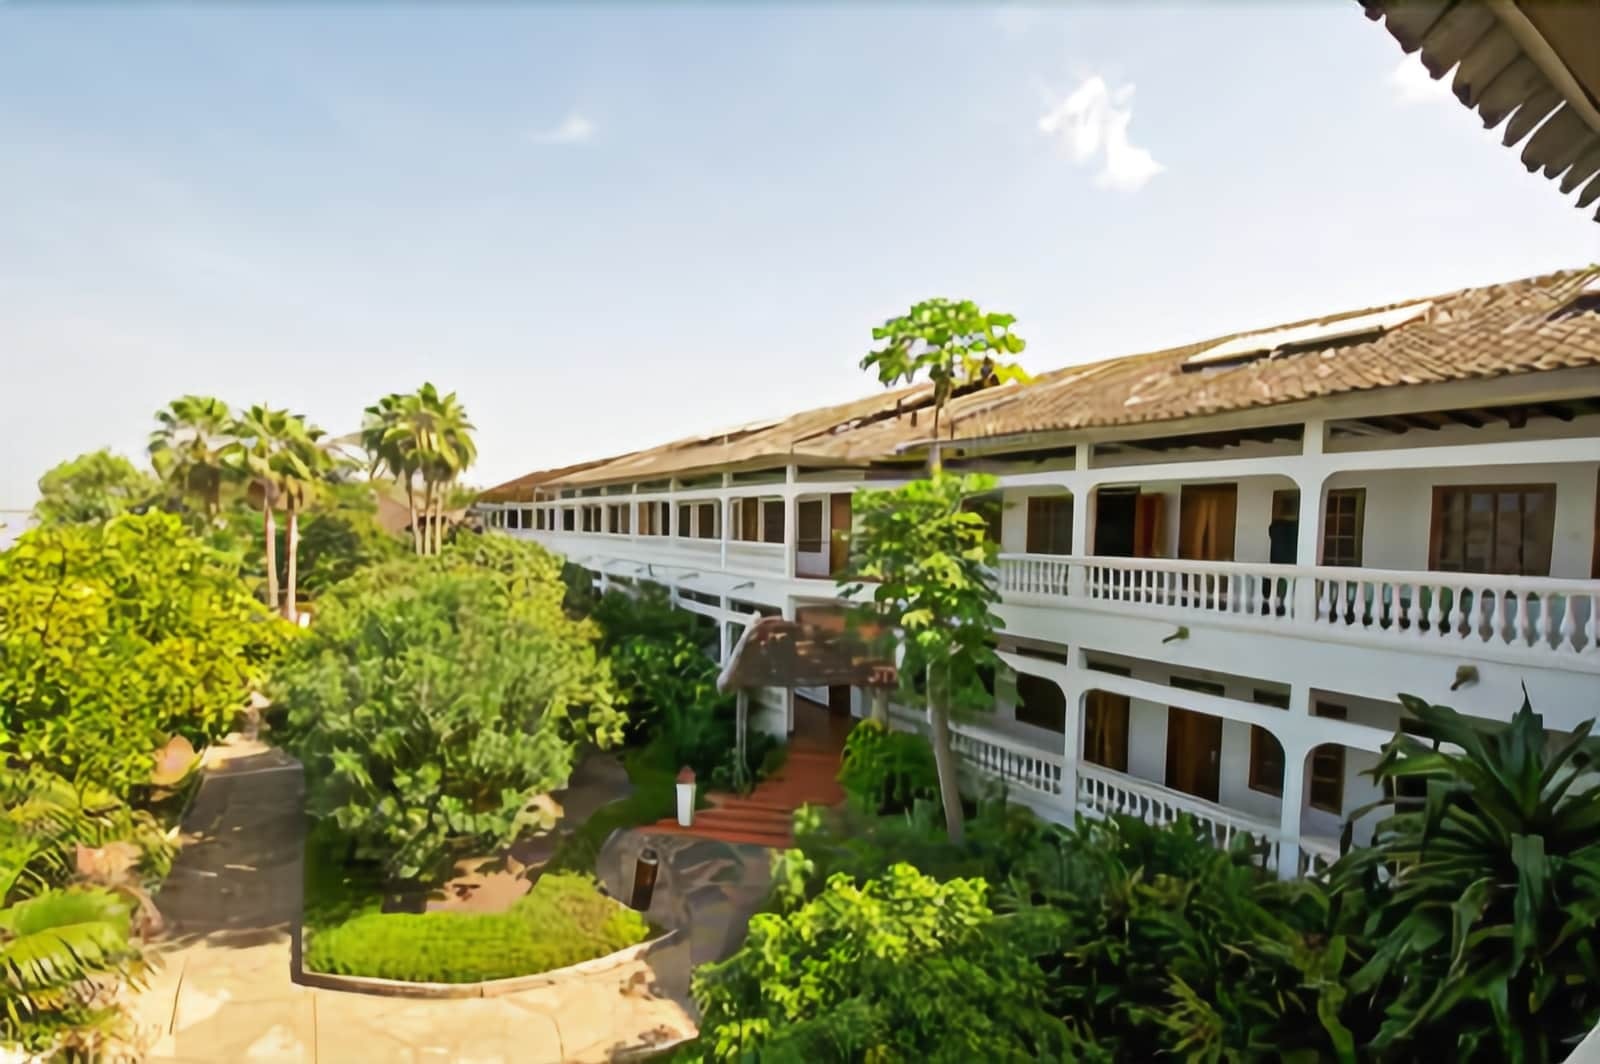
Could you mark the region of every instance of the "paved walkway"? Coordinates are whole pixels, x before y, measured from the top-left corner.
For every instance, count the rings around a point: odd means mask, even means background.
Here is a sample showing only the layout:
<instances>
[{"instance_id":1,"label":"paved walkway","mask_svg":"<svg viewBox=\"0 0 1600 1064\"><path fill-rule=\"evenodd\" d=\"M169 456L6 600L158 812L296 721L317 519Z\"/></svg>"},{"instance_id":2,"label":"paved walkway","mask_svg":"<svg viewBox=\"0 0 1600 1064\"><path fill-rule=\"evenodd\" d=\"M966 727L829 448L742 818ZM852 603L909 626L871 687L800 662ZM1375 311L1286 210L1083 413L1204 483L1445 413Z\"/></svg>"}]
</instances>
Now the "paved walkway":
<instances>
[{"instance_id":1,"label":"paved walkway","mask_svg":"<svg viewBox=\"0 0 1600 1064\"><path fill-rule=\"evenodd\" d=\"M602 1061L694 1033L687 1005L688 942L616 969L562 984L493 998L442 1000L388 998L307 988L291 982L291 930L300 910L303 815L301 767L281 753L256 744L212 766L184 822L186 844L158 901L170 929L160 948L161 967L134 1005L152 1060L208 1062L244 1060L344 1062L511 1062Z\"/></svg>"}]
</instances>

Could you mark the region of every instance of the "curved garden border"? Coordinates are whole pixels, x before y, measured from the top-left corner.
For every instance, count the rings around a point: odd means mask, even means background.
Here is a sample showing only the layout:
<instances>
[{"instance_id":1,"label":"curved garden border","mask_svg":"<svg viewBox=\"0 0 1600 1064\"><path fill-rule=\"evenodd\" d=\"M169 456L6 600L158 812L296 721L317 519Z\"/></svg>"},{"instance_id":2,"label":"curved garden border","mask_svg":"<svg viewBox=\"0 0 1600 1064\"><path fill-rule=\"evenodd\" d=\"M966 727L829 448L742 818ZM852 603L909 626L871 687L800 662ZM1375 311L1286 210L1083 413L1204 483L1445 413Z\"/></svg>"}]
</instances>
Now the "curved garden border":
<instances>
[{"instance_id":1,"label":"curved garden border","mask_svg":"<svg viewBox=\"0 0 1600 1064\"><path fill-rule=\"evenodd\" d=\"M291 978L297 984L314 988L392 997L447 999L494 997L562 983L575 979L606 972L675 944L682 934L676 929L609 954L548 971L499 979L465 983L418 982L318 972L305 968L302 957L303 927L297 923L293 930Z\"/></svg>"}]
</instances>

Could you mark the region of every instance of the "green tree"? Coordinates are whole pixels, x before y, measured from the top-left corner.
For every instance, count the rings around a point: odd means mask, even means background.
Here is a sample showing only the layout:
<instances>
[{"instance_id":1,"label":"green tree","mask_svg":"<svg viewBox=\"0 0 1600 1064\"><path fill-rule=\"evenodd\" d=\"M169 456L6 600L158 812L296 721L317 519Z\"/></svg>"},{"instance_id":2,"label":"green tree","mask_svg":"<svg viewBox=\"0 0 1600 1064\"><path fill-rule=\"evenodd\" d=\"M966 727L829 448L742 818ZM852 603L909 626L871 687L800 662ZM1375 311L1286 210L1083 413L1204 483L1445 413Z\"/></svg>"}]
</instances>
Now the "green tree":
<instances>
[{"instance_id":1,"label":"green tree","mask_svg":"<svg viewBox=\"0 0 1600 1064\"><path fill-rule=\"evenodd\" d=\"M1002 359L1022 353L1026 342L1010 330L1016 319L1010 314L983 312L973 301L932 298L913 305L908 312L873 329L873 338L884 344L863 357L859 368L876 370L881 384L891 386L925 377L933 384L934 418L929 467L936 468L939 464L937 444L941 415L949 399L961 388L1029 379L1020 367Z\"/></svg>"},{"instance_id":2,"label":"green tree","mask_svg":"<svg viewBox=\"0 0 1600 1064\"><path fill-rule=\"evenodd\" d=\"M1382 1020L1369 1045L1374 1053L1389 1056L1443 1054L1451 1059L1538 1062L1561 1059L1600 1019L1600 777L1600 743L1590 737L1592 720L1555 745L1548 742L1541 717L1525 702L1509 724L1490 726L1410 696L1401 696L1416 733L1396 735L1371 773L1390 792L1415 781L1426 789L1423 799L1390 798L1378 804L1394 811L1377 826L1371 846L1352 850L1335 866L1333 882L1346 925L1372 942L1371 958L1349 980L1351 995L1376 1008Z\"/></svg>"},{"instance_id":3,"label":"green tree","mask_svg":"<svg viewBox=\"0 0 1600 1064\"><path fill-rule=\"evenodd\" d=\"M160 497L161 485L154 477L123 457L101 449L62 462L44 474L38 482L39 499L34 508L34 515L40 524L70 524L103 522L121 513L150 503Z\"/></svg>"},{"instance_id":4,"label":"green tree","mask_svg":"<svg viewBox=\"0 0 1600 1064\"><path fill-rule=\"evenodd\" d=\"M225 456L232 441L234 419L226 404L213 397L187 395L175 400L156 414L158 426L149 439L149 453L156 471L180 498L195 498L199 500L208 525L214 525L221 511L223 490L231 472Z\"/></svg>"},{"instance_id":5,"label":"green tree","mask_svg":"<svg viewBox=\"0 0 1600 1064\"><path fill-rule=\"evenodd\" d=\"M537 546L499 537L464 537L435 560L406 560L368 570L339 585L320 604L318 622L294 647L273 681L274 701L288 709L288 742L306 766L310 807L315 815L331 816L354 843L359 858L380 863L391 880L433 879L461 852L487 853L546 823L546 793L564 784L581 741L607 746L620 742L623 719L615 708L610 669L599 652L595 625L566 616L560 560Z\"/></svg>"},{"instance_id":6,"label":"green tree","mask_svg":"<svg viewBox=\"0 0 1600 1064\"><path fill-rule=\"evenodd\" d=\"M692 990L702 1013L700 1043L707 1057L720 1061L822 1062L827 1061L1024 1061L1064 1059L1070 1042L1069 1030L1048 1011L1044 974L1033 957L1057 930L1049 913L997 917L988 905L988 884L980 879L956 879L942 884L906 864L896 864L880 878L858 885L842 874L831 879L822 894L785 915L754 915L743 947L728 960L696 969Z\"/></svg>"},{"instance_id":7,"label":"green tree","mask_svg":"<svg viewBox=\"0 0 1600 1064\"><path fill-rule=\"evenodd\" d=\"M965 507L967 500L994 490L992 476L957 476L939 473L896 489L856 491L853 500L852 555L845 598L865 601L853 611L858 623L896 634L904 642L900 669L903 685L922 677L931 724L931 739L950 839L961 840L962 812L957 769L950 741L949 721L952 710L989 706L982 672L997 665L992 639L1001 622L991 609L999 597L993 581L997 547L987 536L983 517Z\"/></svg>"},{"instance_id":8,"label":"green tree","mask_svg":"<svg viewBox=\"0 0 1600 1064\"><path fill-rule=\"evenodd\" d=\"M289 631L256 600L240 576L238 558L214 549L188 531L175 514L125 514L99 526L65 526L33 529L0 555L0 760L40 765L73 779L91 779L123 798L150 785L156 752L177 735L199 748L227 731Z\"/></svg>"}]
</instances>

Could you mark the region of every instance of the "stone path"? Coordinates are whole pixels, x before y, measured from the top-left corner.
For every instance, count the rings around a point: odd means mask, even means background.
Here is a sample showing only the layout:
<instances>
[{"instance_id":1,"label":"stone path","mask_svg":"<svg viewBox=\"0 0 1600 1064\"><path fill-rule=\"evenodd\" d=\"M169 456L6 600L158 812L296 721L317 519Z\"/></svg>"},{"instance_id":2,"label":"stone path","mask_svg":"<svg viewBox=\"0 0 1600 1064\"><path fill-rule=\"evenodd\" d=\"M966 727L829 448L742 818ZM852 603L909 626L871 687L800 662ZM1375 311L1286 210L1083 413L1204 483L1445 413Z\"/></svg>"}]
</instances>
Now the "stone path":
<instances>
[{"instance_id":1,"label":"stone path","mask_svg":"<svg viewBox=\"0 0 1600 1064\"><path fill-rule=\"evenodd\" d=\"M598 859L598 879L615 898L631 899L638 857L646 848L655 851L659 860L657 883L648 915L655 925L679 929L688 937L689 961L694 966L728 957L743 942L750 917L759 910L769 891L772 848L683 834L663 833L648 828L614 833L603 846Z\"/></svg>"},{"instance_id":2,"label":"stone path","mask_svg":"<svg viewBox=\"0 0 1600 1064\"><path fill-rule=\"evenodd\" d=\"M688 941L607 972L494 998L439 1000L391 998L314 989L292 983L292 929L300 908L302 843L301 772L295 761L256 743L212 763L184 823L187 842L158 900L169 929L159 948L161 966L135 1001L135 1015L153 1060L207 1062L245 1060L329 1062L540 1062L609 1060L694 1034L687 998Z\"/></svg>"}]
</instances>

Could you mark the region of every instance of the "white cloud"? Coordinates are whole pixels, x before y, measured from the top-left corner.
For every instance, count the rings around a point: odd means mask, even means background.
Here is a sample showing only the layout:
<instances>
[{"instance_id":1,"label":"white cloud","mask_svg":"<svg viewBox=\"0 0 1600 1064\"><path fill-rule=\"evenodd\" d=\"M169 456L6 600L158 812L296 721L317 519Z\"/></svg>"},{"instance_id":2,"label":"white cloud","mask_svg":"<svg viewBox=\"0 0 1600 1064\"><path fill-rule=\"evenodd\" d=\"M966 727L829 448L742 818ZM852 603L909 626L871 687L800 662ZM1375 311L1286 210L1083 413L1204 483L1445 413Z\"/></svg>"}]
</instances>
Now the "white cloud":
<instances>
[{"instance_id":1,"label":"white cloud","mask_svg":"<svg viewBox=\"0 0 1600 1064\"><path fill-rule=\"evenodd\" d=\"M597 129L592 121L579 113L574 112L570 114L559 124L553 128L535 134L533 139L539 144L580 144L591 141Z\"/></svg>"},{"instance_id":2,"label":"white cloud","mask_svg":"<svg viewBox=\"0 0 1600 1064\"><path fill-rule=\"evenodd\" d=\"M1041 133L1058 139L1077 164L1092 165L1098 157L1102 166L1094 182L1101 187L1123 190L1136 190L1165 169L1147 150L1132 145L1127 136L1132 114L1131 101L1135 85L1129 84L1112 91L1101 76L1093 75L1085 79L1072 93L1055 105L1037 121Z\"/></svg>"},{"instance_id":3,"label":"white cloud","mask_svg":"<svg viewBox=\"0 0 1600 1064\"><path fill-rule=\"evenodd\" d=\"M1453 95L1446 79L1436 80L1432 78L1417 55L1408 55L1403 57L1390 74L1388 80L1398 102L1408 105L1451 99Z\"/></svg>"}]
</instances>

